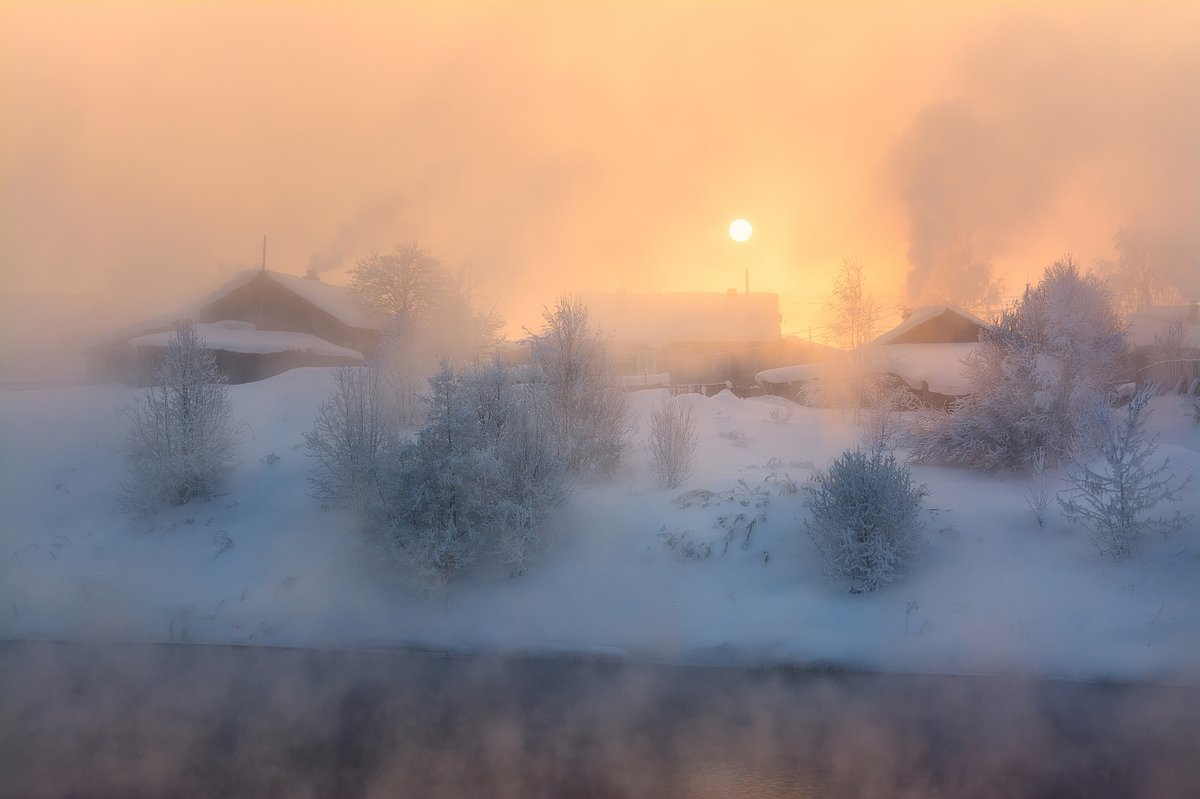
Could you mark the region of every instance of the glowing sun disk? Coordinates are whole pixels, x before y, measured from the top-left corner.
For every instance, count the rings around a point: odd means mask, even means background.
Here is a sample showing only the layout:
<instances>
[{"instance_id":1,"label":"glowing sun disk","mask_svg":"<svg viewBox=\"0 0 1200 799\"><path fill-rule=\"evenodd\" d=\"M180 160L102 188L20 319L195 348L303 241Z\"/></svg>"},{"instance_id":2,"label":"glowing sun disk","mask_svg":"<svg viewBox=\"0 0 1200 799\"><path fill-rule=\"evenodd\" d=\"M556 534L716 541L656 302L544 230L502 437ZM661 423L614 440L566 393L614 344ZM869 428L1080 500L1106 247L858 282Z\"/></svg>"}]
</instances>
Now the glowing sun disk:
<instances>
[{"instance_id":1,"label":"glowing sun disk","mask_svg":"<svg viewBox=\"0 0 1200 799\"><path fill-rule=\"evenodd\" d=\"M729 235L733 241L741 243L750 239L753 233L753 228L750 222L742 218L734 220L729 226Z\"/></svg>"}]
</instances>

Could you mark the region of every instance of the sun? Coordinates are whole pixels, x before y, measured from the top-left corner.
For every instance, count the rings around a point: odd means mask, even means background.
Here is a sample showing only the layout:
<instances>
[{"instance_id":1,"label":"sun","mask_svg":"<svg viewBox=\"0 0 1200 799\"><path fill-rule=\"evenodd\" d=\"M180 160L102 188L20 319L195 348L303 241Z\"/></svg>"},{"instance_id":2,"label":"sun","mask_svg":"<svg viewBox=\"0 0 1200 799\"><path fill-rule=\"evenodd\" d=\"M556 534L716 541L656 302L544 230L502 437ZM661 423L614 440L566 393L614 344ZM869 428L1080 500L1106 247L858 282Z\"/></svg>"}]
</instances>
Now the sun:
<instances>
[{"instance_id":1,"label":"sun","mask_svg":"<svg viewBox=\"0 0 1200 799\"><path fill-rule=\"evenodd\" d=\"M742 218L734 220L729 226L729 234L732 240L740 243L748 241L751 237L753 233L753 228L750 222Z\"/></svg>"}]
</instances>

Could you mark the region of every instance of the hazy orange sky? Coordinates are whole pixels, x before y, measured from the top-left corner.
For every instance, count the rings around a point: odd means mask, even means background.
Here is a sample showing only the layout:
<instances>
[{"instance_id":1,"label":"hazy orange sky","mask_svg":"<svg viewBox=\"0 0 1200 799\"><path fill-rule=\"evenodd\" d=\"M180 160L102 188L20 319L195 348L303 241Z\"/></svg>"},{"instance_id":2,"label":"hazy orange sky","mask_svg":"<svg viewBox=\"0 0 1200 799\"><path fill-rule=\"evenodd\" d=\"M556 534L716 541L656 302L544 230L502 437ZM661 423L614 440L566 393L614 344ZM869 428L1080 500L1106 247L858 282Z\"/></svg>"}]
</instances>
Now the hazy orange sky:
<instances>
[{"instance_id":1,"label":"hazy orange sky","mask_svg":"<svg viewBox=\"0 0 1200 799\"><path fill-rule=\"evenodd\" d=\"M315 265L331 279L367 252L414 239L449 264L470 266L480 295L518 327L561 290L719 290L744 284L783 295L786 332L823 329L823 301L842 258L860 258L874 292L893 307L935 290L909 258L963 236L975 256L993 262L1012 294L1057 256L1071 251L1085 265L1113 256L1112 237L1120 225L1155 225L1194 266L1200 205L1200 3L1125 6L1085 3L1045 11L1032 4L691 3L97 3L10 2L3 5L0 176L3 186L4 305L29 308L58 293L65 313L131 320L180 303L260 257L261 236L268 235L268 266L298 274ZM732 244L725 227L741 215L756 225L749 245Z\"/></svg>"}]
</instances>

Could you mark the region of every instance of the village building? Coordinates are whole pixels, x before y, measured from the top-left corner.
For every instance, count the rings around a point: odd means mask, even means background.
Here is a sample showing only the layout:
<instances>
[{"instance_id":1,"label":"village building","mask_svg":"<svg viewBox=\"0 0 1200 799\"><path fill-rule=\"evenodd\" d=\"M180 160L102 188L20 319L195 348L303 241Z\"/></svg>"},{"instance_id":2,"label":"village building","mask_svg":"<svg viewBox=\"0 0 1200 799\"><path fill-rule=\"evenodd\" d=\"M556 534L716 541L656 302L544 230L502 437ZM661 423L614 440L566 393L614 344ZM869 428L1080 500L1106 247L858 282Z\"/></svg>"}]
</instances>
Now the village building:
<instances>
[{"instance_id":1,"label":"village building","mask_svg":"<svg viewBox=\"0 0 1200 799\"><path fill-rule=\"evenodd\" d=\"M755 374L772 366L809 361L824 347L781 333L778 294L763 292L741 293L731 289L727 292L593 293L579 296L594 323L608 339L609 350L624 385L631 388L658 386L730 388L744 392L756 389Z\"/></svg>"},{"instance_id":2,"label":"village building","mask_svg":"<svg viewBox=\"0 0 1200 799\"><path fill-rule=\"evenodd\" d=\"M149 385L171 334L183 324L193 323L230 383L253 382L301 366L331 366L360 364L376 345L384 320L360 308L349 288L263 269L242 271L210 294L182 308L118 331L85 351L88 374L92 380Z\"/></svg>"},{"instance_id":3,"label":"village building","mask_svg":"<svg viewBox=\"0 0 1200 799\"><path fill-rule=\"evenodd\" d=\"M862 375L881 375L908 388L919 396L924 404L941 408L970 392L963 375L963 360L977 347L980 333L993 326L966 310L947 304L919 307L895 327L867 343L852 357L848 352L824 363L795 364L759 372L756 379L768 392L799 400L803 400L807 383L820 378L830 367L844 375L850 367Z\"/></svg>"}]
</instances>

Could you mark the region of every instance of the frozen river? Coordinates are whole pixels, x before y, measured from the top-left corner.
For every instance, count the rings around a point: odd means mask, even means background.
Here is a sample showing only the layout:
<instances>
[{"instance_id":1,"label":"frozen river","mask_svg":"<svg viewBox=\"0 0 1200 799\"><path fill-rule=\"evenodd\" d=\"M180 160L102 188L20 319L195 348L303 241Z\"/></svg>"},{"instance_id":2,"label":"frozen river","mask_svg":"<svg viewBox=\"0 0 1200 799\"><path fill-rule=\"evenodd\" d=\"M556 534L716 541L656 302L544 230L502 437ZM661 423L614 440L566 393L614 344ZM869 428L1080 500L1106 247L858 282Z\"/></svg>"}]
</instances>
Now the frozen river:
<instances>
[{"instance_id":1,"label":"frozen river","mask_svg":"<svg viewBox=\"0 0 1200 799\"><path fill-rule=\"evenodd\" d=\"M0 796L100 796L723 797L1179 797L1200 795L1200 694L1195 687L1105 685L978 677L904 676L634 664L592 660L171 645L107 645L0 642Z\"/></svg>"}]
</instances>

